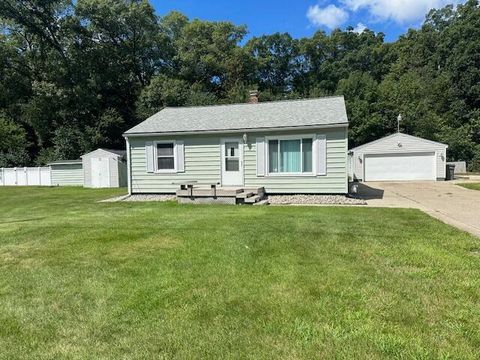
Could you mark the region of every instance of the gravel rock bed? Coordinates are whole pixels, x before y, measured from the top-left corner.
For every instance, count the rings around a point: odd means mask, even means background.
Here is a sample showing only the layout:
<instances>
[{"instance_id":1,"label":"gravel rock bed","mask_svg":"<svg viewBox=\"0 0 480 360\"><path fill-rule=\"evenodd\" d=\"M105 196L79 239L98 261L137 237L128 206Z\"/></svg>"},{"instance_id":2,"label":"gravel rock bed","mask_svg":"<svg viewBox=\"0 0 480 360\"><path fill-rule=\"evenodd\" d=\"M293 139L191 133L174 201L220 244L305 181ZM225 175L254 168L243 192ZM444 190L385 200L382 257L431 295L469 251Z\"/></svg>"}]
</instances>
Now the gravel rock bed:
<instances>
[{"instance_id":1,"label":"gravel rock bed","mask_svg":"<svg viewBox=\"0 0 480 360\"><path fill-rule=\"evenodd\" d=\"M123 200L123 201L130 202L161 202L177 200L175 195L161 195L153 194L151 195L132 195L129 197Z\"/></svg>"},{"instance_id":2,"label":"gravel rock bed","mask_svg":"<svg viewBox=\"0 0 480 360\"><path fill-rule=\"evenodd\" d=\"M361 199L351 198L345 196L339 195L269 195L268 198L269 203L273 205L367 205L366 201Z\"/></svg>"},{"instance_id":3,"label":"gravel rock bed","mask_svg":"<svg viewBox=\"0 0 480 360\"><path fill-rule=\"evenodd\" d=\"M268 200L269 204L274 205L367 205L366 201L361 199L351 198L340 195L269 195ZM176 195L162 195L152 194L150 195L141 195L121 196L101 201L104 202L119 202L123 201L128 202L163 202L176 200Z\"/></svg>"},{"instance_id":4,"label":"gravel rock bed","mask_svg":"<svg viewBox=\"0 0 480 360\"><path fill-rule=\"evenodd\" d=\"M106 203L111 202L123 202L121 201L128 202L159 202L172 201L176 199L176 195L135 195L127 196L129 195L126 195L113 198L112 198L101 201Z\"/></svg>"}]
</instances>

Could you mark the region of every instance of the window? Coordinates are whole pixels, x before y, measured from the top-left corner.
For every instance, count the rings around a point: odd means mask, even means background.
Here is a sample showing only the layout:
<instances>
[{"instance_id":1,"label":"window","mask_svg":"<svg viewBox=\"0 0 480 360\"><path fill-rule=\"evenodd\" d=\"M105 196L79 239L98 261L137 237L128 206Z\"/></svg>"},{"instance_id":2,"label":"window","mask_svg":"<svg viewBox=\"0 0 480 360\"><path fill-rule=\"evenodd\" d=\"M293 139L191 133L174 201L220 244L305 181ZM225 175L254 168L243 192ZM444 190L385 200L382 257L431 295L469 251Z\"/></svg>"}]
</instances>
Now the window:
<instances>
[{"instance_id":1,"label":"window","mask_svg":"<svg viewBox=\"0 0 480 360\"><path fill-rule=\"evenodd\" d=\"M273 174L278 173L294 174L299 173L313 173L313 165L312 138L301 138L299 139L273 139L268 141L268 165L269 173Z\"/></svg>"},{"instance_id":2,"label":"window","mask_svg":"<svg viewBox=\"0 0 480 360\"><path fill-rule=\"evenodd\" d=\"M161 172L164 171L175 171L175 145L172 141L167 143L157 143L156 148L156 159L157 171Z\"/></svg>"}]
</instances>

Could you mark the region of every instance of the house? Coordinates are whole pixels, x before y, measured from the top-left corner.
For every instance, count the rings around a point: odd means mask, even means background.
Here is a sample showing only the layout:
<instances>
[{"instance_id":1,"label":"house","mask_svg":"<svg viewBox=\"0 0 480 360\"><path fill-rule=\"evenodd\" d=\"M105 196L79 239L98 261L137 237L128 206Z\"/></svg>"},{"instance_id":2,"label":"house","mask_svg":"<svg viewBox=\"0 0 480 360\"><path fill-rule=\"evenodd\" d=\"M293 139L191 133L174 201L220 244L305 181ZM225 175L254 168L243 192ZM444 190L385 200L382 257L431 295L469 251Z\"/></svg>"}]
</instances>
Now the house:
<instances>
[{"instance_id":1,"label":"house","mask_svg":"<svg viewBox=\"0 0 480 360\"><path fill-rule=\"evenodd\" d=\"M174 108L166 108L126 132L129 192L134 194L157 193L175 193L181 183L194 182L200 185L217 184L222 187L240 187L253 188L264 187L267 193L287 193L344 194L348 192L347 166L348 134L348 122L344 97L329 97L314 99L258 103L257 93L252 92L249 104L224 105Z\"/></svg>"},{"instance_id":2,"label":"house","mask_svg":"<svg viewBox=\"0 0 480 360\"><path fill-rule=\"evenodd\" d=\"M446 152L448 145L405 134L401 133L397 133L349 150L349 171L354 180L371 181L398 181L421 180L445 180L446 174Z\"/></svg>"},{"instance_id":3,"label":"house","mask_svg":"<svg viewBox=\"0 0 480 360\"><path fill-rule=\"evenodd\" d=\"M84 182L83 170L82 165L82 160L61 160L47 164L50 168L50 172L51 184L49 185L56 186L82 186Z\"/></svg>"},{"instance_id":4,"label":"house","mask_svg":"<svg viewBox=\"0 0 480 360\"><path fill-rule=\"evenodd\" d=\"M83 166L83 176L84 180L83 185L88 188L106 188L127 187L127 177L126 150L98 149L82 156L81 155Z\"/></svg>"}]
</instances>

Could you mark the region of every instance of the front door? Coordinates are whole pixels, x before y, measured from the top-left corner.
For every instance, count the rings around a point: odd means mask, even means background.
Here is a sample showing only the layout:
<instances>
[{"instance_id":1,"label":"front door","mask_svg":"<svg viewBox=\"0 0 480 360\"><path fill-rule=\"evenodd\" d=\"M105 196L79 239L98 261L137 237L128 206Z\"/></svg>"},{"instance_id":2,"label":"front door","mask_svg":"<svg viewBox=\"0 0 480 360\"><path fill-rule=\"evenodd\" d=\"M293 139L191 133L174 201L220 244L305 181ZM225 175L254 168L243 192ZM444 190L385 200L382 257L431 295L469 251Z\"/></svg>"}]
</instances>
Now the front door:
<instances>
[{"instance_id":1,"label":"front door","mask_svg":"<svg viewBox=\"0 0 480 360\"><path fill-rule=\"evenodd\" d=\"M243 144L242 140L238 139L222 139L221 143L222 177L222 186L242 186L244 181L243 180Z\"/></svg>"}]
</instances>

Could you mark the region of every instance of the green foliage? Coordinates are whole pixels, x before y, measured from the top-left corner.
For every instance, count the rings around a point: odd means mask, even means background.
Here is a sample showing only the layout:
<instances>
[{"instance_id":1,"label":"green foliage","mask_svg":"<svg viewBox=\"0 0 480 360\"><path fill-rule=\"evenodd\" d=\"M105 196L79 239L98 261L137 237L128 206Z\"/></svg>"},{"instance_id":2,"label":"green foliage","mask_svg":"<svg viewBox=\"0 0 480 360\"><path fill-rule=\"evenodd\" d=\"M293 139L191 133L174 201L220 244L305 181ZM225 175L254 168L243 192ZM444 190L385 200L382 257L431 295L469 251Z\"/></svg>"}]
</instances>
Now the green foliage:
<instances>
[{"instance_id":1,"label":"green foliage","mask_svg":"<svg viewBox=\"0 0 480 360\"><path fill-rule=\"evenodd\" d=\"M175 107L184 105L189 95L190 90L190 86L185 80L170 78L164 75L160 75L153 78L148 86L145 87L140 95L138 105L138 113L140 118L146 118L156 113L165 107L171 106Z\"/></svg>"},{"instance_id":2,"label":"green foliage","mask_svg":"<svg viewBox=\"0 0 480 360\"><path fill-rule=\"evenodd\" d=\"M122 131L125 127L125 122L121 114L115 108L110 108L105 110L94 127L87 128L87 134L89 141L89 146L91 148L86 150L93 150L97 148L110 148L114 149L123 147Z\"/></svg>"},{"instance_id":3,"label":"green foliage","mask_svg":"<svg viewBox=\"0 0 480 360\"><path fill-rule=\"evenodd\" d=\"M74 156L99 146L124 147L123 132L166 106L189 106L245 102L251 89L260 89L260 101L267 101L341 94L345 96L350 123L350 145L356 146L396 131L396 117L401 112L403 116L402 131L449 144L448 159L466 160L472 169L479 169L480 149L480 8L477 0L469 0L465 4L431 11L420 29L410 30L395 43L384 43L384 34L366 30L359 35L350 29L333 31L330 35L320 30L309 38L295 39L288 34L275 34L252 38L242 46L247 31L245 27L226 22L193 21L177 11L158 18L148 0L4 0L0 4L0 111L25 132L28 140L21 159L34 163ZM67 150L70 142L75 149Z\"/></svg>"},{"instance_id":4,"label":"green foliage","mask_svg":"<svg viewBox=\"0 0 480 360\"><path fill-rule=\"evenodd\" d=\"M188 94L185 104L187 106L203 106L218 104L218 100L214 93L204 91L200 84L193 84L193 85Z\"/></svg>"},{"instance_id":5,"label":"green foliage","mask_svg":"<svg viewBox=\"0 0 480 360\"><path fill-rule=\"evenodd\" d=\"M54 135L53 141L55 154L55 159L77 159L87 150L84 139L84 134L75 127L67 126L63 126L56 129Z\"/></svg>"},{"instance_id":6,"label":"green foliage","mask_svg":"<svg viewBox=\"0 0 480 360\"><path fill-rule=\"evenodd\" d=\"M356 146L379 138L384 134L393 130L389 124L380 116L379 111L382 110L379 98L378 82L369 74L364 72L355 71L350 74L348 78L340 80L337 87L337 93L343 95L346 100L351 132L350 131L351 146Z\"/></svg>"},{"instance_id":7,"label":"green foliage","mask_svg":"<svg viewBox=\"0 0 480 360\"><path fill-rule=\"evenodd\" d=\"M480 145L478 144L477 144L474 150L473 156L471 161L469 162L468 166L468 170L472 172L480 173Z\"/></svg>"},{"instance_id":8,"label":"green foliage","mask_svg":"<svg viewBox=\"0 0 480 360\"><path fill-rule=\"evenodd\" d=\"M0 167L12 167L25 165L29 163L29 156L27 150L29 145L27 141L25 131L22 127L15 123L4 114L0 112Z\"/></svg>"},{"instance_id":9,"label":"green foliage","mask_svg":"<svg viewBox=\"0 0 480 360\"><path fill-rule=\"evenodd\" d=\"M34 164L37 166L44 166L49 163L54 161L57 160L57 156L54 148L53 147L49 147L49 148L41 148L35 160Z\"/></svg>"},{"instance_id":10,"label":"green foliage","mask_svg":"<svg viewBox=\"0 0 480 360\"><path fill-rule=\"evenodd\" d=\"M259 38L253 38L246 44L246 49L255 60L255 71L254 76L257 80L261 90L268 89L275 93L283 94L291 90L300 70L300 57L298 41L293 39L288 33L283 34L278 33L268 36L263 36Z\"/></svg>"}]
</instances>

